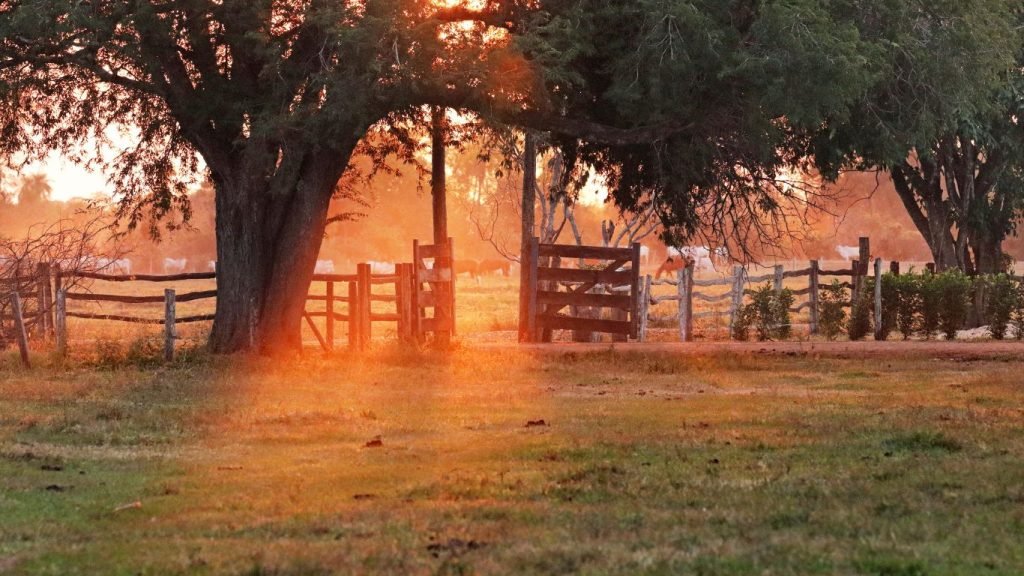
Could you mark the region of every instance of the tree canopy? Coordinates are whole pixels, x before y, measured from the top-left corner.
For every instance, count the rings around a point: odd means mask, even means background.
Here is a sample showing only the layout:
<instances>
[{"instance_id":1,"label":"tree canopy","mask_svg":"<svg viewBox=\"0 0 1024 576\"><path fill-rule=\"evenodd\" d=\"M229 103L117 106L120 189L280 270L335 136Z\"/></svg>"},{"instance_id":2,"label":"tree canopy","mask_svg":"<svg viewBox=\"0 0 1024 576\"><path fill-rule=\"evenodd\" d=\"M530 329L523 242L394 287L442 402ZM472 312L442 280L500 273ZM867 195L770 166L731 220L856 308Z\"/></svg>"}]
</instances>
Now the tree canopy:
<instances>
[{"instance_id":1,"label":"tree canopy","mask_svg":"<svg viewBox=\"0 0 1024 576\"><path fill-rule=\"evenodd\" d=\"M326 221L329 202L363 137L374 126L400 139L402 121L432 105L474 112L486 119L548 132L559 141L567 162L589 162L610 178L616 201L626 209L652 201L672 237L694 234L702 220L733 239L764 231L788 202L807 202L808 196L780 182L781 175L806 163L812 151L830 161L877 152L887 158L897 157L905 138L868 139L863 134L874 125L901 134L905 123L924 141L941 126L947 106L969 102L983 83L1006 68L1004 55L979 39L1000 37L999 0L964 5L956 0L639 0L631 3L596 0L496 0L452 6L425 0L92 0L0 0L0 155L36 155L56 148L73 154L120 131L132 142L108 166L122 197L122 214L132 223L187 207L185 182L205 169L216 187L219 289L233 298L220 298L211 342L218 351L296 346L303 302ZM897 73L905 58L932 69L926 77L951 82L955 90L914 93ZM946 51L929 55L934 37Z\"/></svg>"}]
</instances>

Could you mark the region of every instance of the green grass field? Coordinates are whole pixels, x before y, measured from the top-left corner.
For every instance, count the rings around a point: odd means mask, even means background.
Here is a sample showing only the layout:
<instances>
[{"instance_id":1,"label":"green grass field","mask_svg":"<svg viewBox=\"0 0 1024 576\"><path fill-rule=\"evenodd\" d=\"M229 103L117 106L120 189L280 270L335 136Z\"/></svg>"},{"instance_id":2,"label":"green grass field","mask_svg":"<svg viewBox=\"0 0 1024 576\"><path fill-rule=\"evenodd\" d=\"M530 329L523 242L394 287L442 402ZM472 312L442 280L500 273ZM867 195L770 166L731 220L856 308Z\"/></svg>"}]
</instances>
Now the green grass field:
<instances>
[{"instance_id":1,"label":"green grass field","mask_svg":"<svg viewBox=\"0 0 1024 576\"><path fill-rule=\"evenodd\" d=\"M188 353L171 366L108 358L24 371L7 355L0 366L0 574L318 574L322 573L467 574L1016 574L1024 573L1024 414L1021 371L1024 361L1013 358L942 360L925 355L860 358L753 353L681 354L664 351L537 351L465 346L449 354L381 349L368 356L311 357L297 362L215 359Z\"/></svg>"}]
</instances>

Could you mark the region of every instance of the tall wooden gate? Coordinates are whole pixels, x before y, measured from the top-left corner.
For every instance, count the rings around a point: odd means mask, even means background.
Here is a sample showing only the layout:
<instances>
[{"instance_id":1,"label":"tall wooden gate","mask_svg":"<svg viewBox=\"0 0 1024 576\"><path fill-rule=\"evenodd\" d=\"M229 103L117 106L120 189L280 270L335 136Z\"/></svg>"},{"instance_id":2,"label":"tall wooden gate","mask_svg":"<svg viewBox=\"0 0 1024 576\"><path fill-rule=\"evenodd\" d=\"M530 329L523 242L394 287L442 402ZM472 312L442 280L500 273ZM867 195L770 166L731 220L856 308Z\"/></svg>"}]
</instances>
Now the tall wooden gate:
<instances>
[{"instance_id":1,"label":"tall wooden gate","mask_svg":"<svg viewBox=\"0 0 1024 576\"><path fill-rule=\"evenodd\" d=\"M452 238L444 245L420 245L418 241L413 242L413 286L411 291L414 331L418 339L423 340L427 333L434 333L435 337L448 338L455 336L455 276L453 268L454 256ZM433 309L433 316L428 316L429 309ZM426 260L432 260L432 265L428 266Z\"/></svg>"},{"instance_id":2,"label":"tall wooden gate","mask_svg":"<svg viewBox=\"0 0 1024 576\"><path fill-rule=\"evenodd\" d=\"M605 333L637 338L639 331L639 289L640 246L637 242L629 248L617 248L540 244L538 238L533 238L527 264L528 274L526 297L526 332L528 341L541 341L544 333L551 330L570 330ZM574 316L571 311L582 308L609 309L611 318ZM563 268L558 265L563 260L574 260L585 265L578 268ZM586 261L598 261L589 265ZM570 307L568 314L562 312Z\"/></svg>"}]
</instances>

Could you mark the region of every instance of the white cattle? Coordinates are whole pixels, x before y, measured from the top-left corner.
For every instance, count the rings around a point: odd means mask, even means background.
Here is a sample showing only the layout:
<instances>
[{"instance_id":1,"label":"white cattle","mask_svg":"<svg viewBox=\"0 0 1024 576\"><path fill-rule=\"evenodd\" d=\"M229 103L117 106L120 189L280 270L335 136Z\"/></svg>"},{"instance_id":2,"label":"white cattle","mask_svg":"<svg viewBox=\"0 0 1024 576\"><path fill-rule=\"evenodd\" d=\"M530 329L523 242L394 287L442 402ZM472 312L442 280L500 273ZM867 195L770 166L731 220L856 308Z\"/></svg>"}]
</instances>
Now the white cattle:
<instances>
[{"instance_id":1,"label":"white cattle","mask_svg":"<svg viewBox=\"0 0 1024 576\"><path fill-rule=\"evenodd\" d=\"M390 275L395 273L396 268L394 262L371 261L368 262L372 274Z\"/></svg>"},{"instance_id":2,"label":"white cattle","mask_svg":"<svg viewBox=\"0 0 1024 576\"><path fill-rule=\"evenodd\" d=\"M103 273L114 274L131 275L131 260L123 258L121 259L101 258L97 258L97 269Z\"/></svg>"},{"instance_id":3,"label":"white cattle","mask_svg":"<svg viewBox=\"0 0 1024 576\"><path fill-rule=\"evenodd\" d=\"M170 258L165 258L163 262L163 269L165 274L177 274L184 273L187 265L187 259L183 258L178 259Z\"/></svg>"},{"instance_id":4,"label":"white cattle","mask_svg":"<svg viewBox=\"0 0 1024 576\"><path fill-rule=\"evenodd\" d=\"M650 255L650 247L641 245L640 248L640 262L642 265L646 265L649 263Z\"/></svg>"},{"instance_id":5,"label":"white cattle","mask_svg":"<svg viewBox=\"0 0 1024 576\"><path fill-rule=\"evenodd\" d=\"M695 246L682 247L682 248L668 247L668 256L673 259L680 258L691 259L694 263L694 269L698 271L703 271L712 270L715 265L712 259L712 251L705 247ZM717 256L721 255L722 249L716 249L714 253Z\"/></svg>"},{"instance_id":6,"label":"white cattle","mask_svg":"<svg viewBox=\"0 0 1024 576\"><path fill-rule=\"evenodd\" d=\"M333 260L317 260L316 263L314 273L317 274L333 274L335 271Z\"/></svg>"},{"instance_id":7,"label":"white cattle","mask_svg":"<svg viewBox=\"0 0 1024 576\"><path fill-rule=\"evenodd\" d=\"M836 252L839 254L842 259L847 260L853 260L858 258L860 253L859 246L850 246L840 245L835 248Z\"/></svg>"}]
</instances>

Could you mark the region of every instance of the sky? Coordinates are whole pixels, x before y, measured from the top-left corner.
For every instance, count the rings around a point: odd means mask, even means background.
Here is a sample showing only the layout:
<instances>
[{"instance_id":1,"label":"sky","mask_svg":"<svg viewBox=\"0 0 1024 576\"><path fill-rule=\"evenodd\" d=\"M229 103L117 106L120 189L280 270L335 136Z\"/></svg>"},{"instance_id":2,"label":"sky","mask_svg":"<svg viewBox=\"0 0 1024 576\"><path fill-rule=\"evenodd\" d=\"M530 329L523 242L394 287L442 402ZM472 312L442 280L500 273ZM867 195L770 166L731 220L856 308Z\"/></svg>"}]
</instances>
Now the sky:
<instances>
[{"instance_id":1,"label":"sky","mask_svg":"<svg viewBox=\"0 0 1024 576\"><path fill-rule=\"evenodd\" d=\"M87 170L68 161L57 155L51 155L45 163L37 163L24 170L24 174L32 174L42 172L47 175L53 190L51 198L55 200L64 201L77 197L88 198L94 197L99 193L106 191L108 187L105 176L99 173Z\"/></svg>"}]
</instances>

